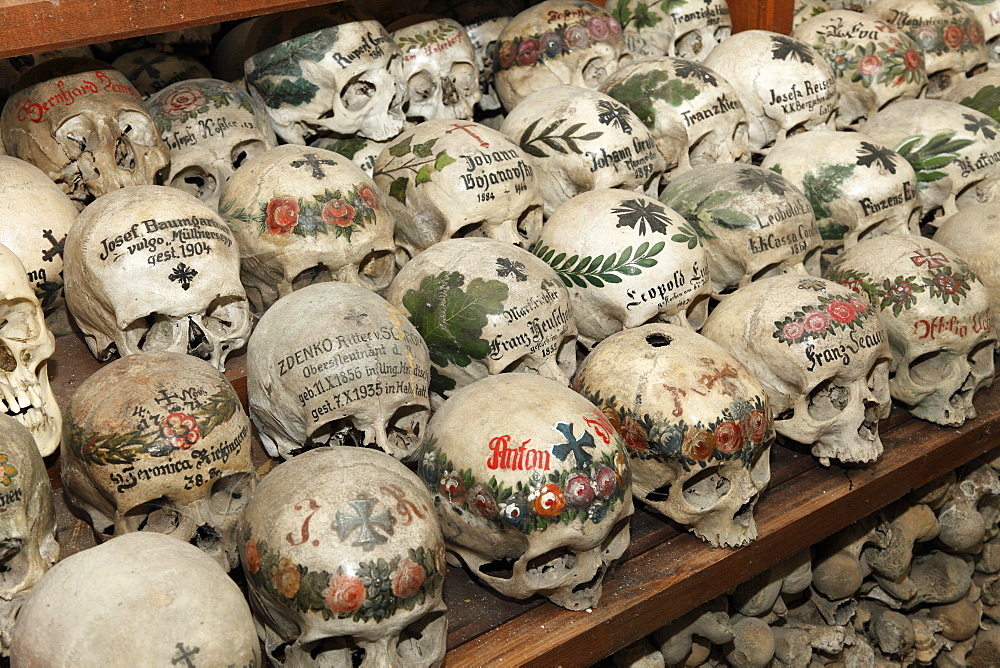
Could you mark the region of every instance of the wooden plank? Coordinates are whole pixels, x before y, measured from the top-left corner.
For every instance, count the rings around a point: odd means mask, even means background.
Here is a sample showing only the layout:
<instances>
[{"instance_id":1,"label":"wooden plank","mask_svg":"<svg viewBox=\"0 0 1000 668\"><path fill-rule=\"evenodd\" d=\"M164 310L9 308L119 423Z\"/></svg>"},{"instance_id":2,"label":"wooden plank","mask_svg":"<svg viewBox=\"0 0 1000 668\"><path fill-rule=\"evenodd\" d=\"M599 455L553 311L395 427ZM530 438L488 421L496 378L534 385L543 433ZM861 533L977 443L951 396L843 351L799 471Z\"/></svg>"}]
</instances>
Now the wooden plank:
<instances>
[{"instance_id":1,"label":"wooden plank","mask_svg":"<svg viewBox=\"0 0 1000 668\"><path fill-rule=\"evenodd\" d=\"M734 32L756 29L767 30L784 34L790 34L792 28L793 10L793 0L729 0L729 6Z\"/></svg>"},{"instance_id":2,"label":"wooden plank","mask_svg":"<svg viewBox=\"0 0 1000 668\"><path fill-rule=\"evenodd\" d=\"M607 579L600 605L587 613L571 612L546 603L448 652L447 667L499 665L566 666L589 665L764 570L1000 444L1000 392L996 386L977 398L981 416L958 429L946 429L912 419L882 437L887 450L875 465L854 468L835 466L826 469L816 466L765 494L755 509L760 536L748 546L738 549L713 549L688 534L679 534L623 564Z\"/></svg>"}]
</instances>

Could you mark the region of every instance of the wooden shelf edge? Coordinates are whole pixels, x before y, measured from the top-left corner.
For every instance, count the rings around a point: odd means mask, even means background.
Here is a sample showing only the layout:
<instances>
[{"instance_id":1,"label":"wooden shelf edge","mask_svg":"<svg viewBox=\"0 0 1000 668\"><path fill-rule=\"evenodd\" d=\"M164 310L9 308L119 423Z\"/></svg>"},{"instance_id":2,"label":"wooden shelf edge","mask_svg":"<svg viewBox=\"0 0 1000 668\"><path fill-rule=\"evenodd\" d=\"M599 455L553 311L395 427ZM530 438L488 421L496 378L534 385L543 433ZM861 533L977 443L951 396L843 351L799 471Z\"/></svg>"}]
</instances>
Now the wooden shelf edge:
<instances>
[{"instance_id":1,"label":"wooden shelf edge","mask_svg":"<svg viewBox=\"0 0 1000 668\"><path fill-rule=\"evenodd\" d=\"M772 566L1000 444L995 434L1000 428L1000 391L993 387L984 398L981 414L989 417L972 420L959 429L945 429L923 422L909 421L882 438L886 450L876 464L861 468L817 467L768 492L756 506L755 515L759 531L758 539L740 549L714 549L688 534L678 536L622 564L606 581L601 604L589 612L572 612L547 603L449 651L446 667L494 665L570 666L587 665L605 657Z\"/></svg>"}]
</instances>

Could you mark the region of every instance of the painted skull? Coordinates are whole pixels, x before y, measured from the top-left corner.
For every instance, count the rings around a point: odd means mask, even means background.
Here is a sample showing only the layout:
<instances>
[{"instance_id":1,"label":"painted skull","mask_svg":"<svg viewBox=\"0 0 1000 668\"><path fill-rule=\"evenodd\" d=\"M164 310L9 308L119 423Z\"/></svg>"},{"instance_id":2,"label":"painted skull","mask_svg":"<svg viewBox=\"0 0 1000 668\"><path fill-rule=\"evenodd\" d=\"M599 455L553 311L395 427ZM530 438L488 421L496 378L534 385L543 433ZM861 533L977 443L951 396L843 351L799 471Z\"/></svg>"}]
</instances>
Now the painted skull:
<instances>
[{"instance_id":1,"label":"painted skull","mask_svg":"<svg viewBox=\"0 0 1000 668\"><path fill-rule=\"evenodd\" d=\"M966 79L959 80L944 96L945 100L961 104L981 112L996 120L1000 119L1000 70L995 68L984 71Z\"/></svg>"},{"instance_id":2,"label":"painted skull","mask_svg":"<svg viewBox=\"0 0 1000 668\"><path fill-rule=\"evenodd\" d=\"M362 448L333 447L308 451L276 466L261 482L240 520L241 559L254 615L269 655L286 666L437 666L444 659L447 628L446 606L441 598L445 572L445 546L430 496L414 473L386 454Z\"/></svg>"},{"instance_id":3,"label":"painted skull","mask_svg":"<svg viewBox=\"0 0 1000 668\"><path fill-rule=\"evenodd\" d=\"M138 93L122 74L95 61L83 59L56 59L42 64L26 73L22 79L22 88L8 99L0 116L0 134L8 154L25 160L37 166L62 188L81 208L86 203L109 192L129 186L153 184L159 171L168 164L169 154Z\"/></svg>"},{"instance_id":4,"label":"painted skull","mask_svg":"<svg viewBox=\"0 0 1000 668\"><path fill-rule=\"evenodd\" d=\"M748 369L714 343L688 329L666 324L651 324L614 334L594 348L580 367L573 386L596 405L621 434L629 454L633 480L633 494L659 512L680 523L714 547L746 545L758 536L752 509L770 478L769 449L775 435L768 397Z\"/></svg>"},{"instance_id":5,"label":"painted skull","mask_svg":"<svg viewBox=\"0 0 1000 668\"><path fill-rule=\"evenodd\" d=\"M389 142L380 142L362 137L355 136L342 138L319 137L311 141L309 145L313 147L335 152L349 159L363 171L369 177L373 176L375 162L378 156Z\"/></svg>"},{"instance_id":6,"label":"painted skull","mask_svg":"<svg viewBox=\"0 0 1000 668\"><path fill-rule=\"evenodd\" d=\"M681 216L650 197L622 190L604 189L580 194L560 206L545 224L533 252L554 269L569 290L581 343L588 348L616 332L657 320L699 328L707 316L711 285L708 273L708 256L698 237L684 235L688 224Z\"/></svg>"},{"instance_id":7,"label":"painted skull","mask_svg":"<svg viewBox=\"0 0 1000 668\"><path fill-rule=\"evenodd\" d=\"M629 519L633 512L629 466L620 435L596 407L578 394L549 379L521 374L506 374L483 379L456 392L432 417L419 473L431 492L449 551L456 553L478 579L505 596L521 599L540 594L559 606L575 611L597 606L602 592L603 578L609 566L624 553L630 539Z\"/></svg>"},{"instance_id":8,"label":"painted skull","mask_svg":"<svg viewBox=\"0 0 1000 668\"><path fill-rule=\"evenodd\" d=\"M221 191L219 211L234 232L241 257L241 276L255 310L261 313L281 297L314 282L339 281L378 291L387 287L394 273L393 219L386 208L386 200L373 181L346 157L326 150L296 145L284 145L269 150L242 164Z\"/></svg>"},{"instance_id":9,"label":"painted skull","mask_svg":"<svg viewBox=\"0 0 1000 668\"><path fill-rule=\"evenodd\" d=\"M386 299L407 316L428 345L431 362L431 391L440 396L450 396L450 392L486 376L507 372L540 374L567 386L576 364L576 328L568 292L556 272L542 260L521 248L493 240L470 238L441 241L406 264L390 286Z\"/></svg>"},{"instance_id":10,"label":"painted skull","mask_svg":"<svg viewBox=\"0 0 1000 668\"><path fill-rule=\"evenodd\" d=\"M997 250L1000 239L1000 211L994 202L967 207L951 217L940 226L933 237L934 241L943 245L952 251L959 257L966 261L989 291L992 313L1000 313L1000 255Z\"/></svg>"},{"instance_id":11,"label":"painted skull","mask_svg":"<svg viewBox=\"0 0 1000 668\"><path fill-rule=\"evenodd\" d=\"M157 92L173 84L190 79L209 78L211 74L210 70L195 59L191 57L165 52L152 48L125 53L113 61L112 67L120 72L132 83L143 98L147 98Z\"/></svg>"},{"instance_id":12,"label":"painted skull","mask_svg":"<svg viewBox=\"0 0 1000 668\"><path fill-rule=\"evenodd\" d=\"M842 255L827 273L828 277L868 297L886 327L892 358L889 383L892 397L900 402L916 417L947 426L957 426L976 416L973 400L976 391L993 383L996 337L989 291L966 262L942 245L925 238L909 235L886 235L863 241Z\"/></svg>"},{"instance_id":13,"label":"painted skull","mask_svg":"<svg viewBox=\"0 0 1000 668\"><path fill-rule=\"evenodd\" d=\"M595 90L605 78L631 59L623 38L621 24L602 7L580 0L545 0L516 15L505 27L499 38L497 67L494 80L500 100L508 112L532 94L561 84Z\"/></svg>"},{"instance_id":14,"label":"painted skull","mask_svg":"<svg viewBox=\"0 0 1000 668\"><path fill-rule=\"evenodd\" d=\"M678 141L673 162L668 165L656 146L654 136L634 112L608 95L574 86L556 86L531 95L506 116L500 130L534 159L546 217L563 203L579 193L602 188L619 188L638 191L653 188L666 168L674 166L682 147Z\"/></svg>"},{"instance_id":15,"label":"painted skull","mask_svg":"<svg viewBox=\"0 0 1000 668\"><path fill-rule=\"evenodd\" d=\"M305 287L279 300L261 317L250 340L247 353L247 389L249 409L267 453L273 457L289 458L305 447L324 444L374 446L401 460L413 460L422 444L429 411L428 401L429 365L427 346L407 319L382 298L361 287L340 283L321 283Z\"/></svg>"},{"instance_id":16,"label":"painted skull","mask_svg":"<svg viewBox=\"0 0 1000 668\"><path fill-rule=\"evenodd\" d=\"M71 504L89 521L98 540L133 532L159 532L197 546L228 571L237 565L236 522L257 483L251 457L250 422L234 389L222 374L205 361L169 351L128 356L104 366L79 385L67 405L61 453L63 487Z\"/></svg>"},{"instance_id":17,"label":"painted skull","mask_svg":"<svg viewBox=\"0 0 1000 668\"><path fill-rule=\"evenodd\" d=\"M170 164L165 183L194 195L214 208L218 207L220 192L235 170L248 160L277 145L277 140L265 114L246 92L221 80L204 78L188 80L173 84L152 95L145 104L164 142L170 151Z\"/></svg>"},{"instance_id":18,"label":"painted skull","mask_svg":"<svg viewBox=\"0 0 1000 668\"><path fill-rule=\"evenodd\" d=\"M774 413L777 433L811 447L812 454L826 467L833 460L855 463L873 462L883 450L878 433L878 421L888 416L891 405L889 383L890 356L885 327L880 321L876 309L865 299L831 281L807 277L785 276L764 279L737 290L713 311L701 332L746 364L767 393Z\"/></svg>"},{"instance_id":19,"label":"painted skull","mask_svg":"<svg viewBox=\"0 0 1000 668\"><path fill-rule=\"evenodd\" d=\"M793 36L809 44L828 61L835 75L839 99L836 123L838 129L855 129L873 113L895 100L915 99L928 83L922 50L907 33L882 20L861 13L844 10L837 10L823 13L806 21L794 30Z\"/></svg>"},{"instance_id":20,"label":"painted skull","mask_svg":"<svg viewBox=\"0 0 1000 668\"><path fill-rule=\"evenodd\" d=\"M400 255L397 262L401 264L439 241L460 236L484 236L511 244L527 246L536 240L541 226L542 200L536 166L527 153L501 133L479 124L455 120L438 119L422 123L405 132L386 146L375 160L374 181L388 195L387 206L394 212L396 240Z\"/></svg>"},{"instance_id":21,"label":"painted skull","mask_svg":"<svg viewBox=\"0 0 1000 668\"><path fill-rule=\"evenodd\" d=\"M749 30L735 34L716 48L704 61L705 65L726 79L736 90L749 117L749 137L752 152L764 155L770 146L790 134L813 129L833 129L838 100L836 77L826 58L805 42L776 33L760 30Z\"/></svg>"},{"instance_id":22,"label":"painted skull","mask_svg":"<svg viewBox=\"0 0 1000 668\"><path fill-rule=\"evenodd\" d=\"M773 171L750 165L734 164L716 164L695 168L673 179L661 195L660 200L685 218L688 224L680 233L687 238L699 237L708 254L713 297L720 300L729 292L759 278L785 273L818 275L820 271L820 234L809 199L788 180Z\"/></svg>"},{"instance_id":23,"label":"painted skull","mask_svg":"<svg viewBox=\"0 0 1000 668\"><path fill-rule=\"evenodd\" d=\"M703 62L715 47L731 36L732 24L727 0L681 0L669 4L669 11L675 26L675 42L673 56Z\"/></svg>"},{"instance_id":24,"label":"painted skull","mask_svg":"<svg viewBox=\"0 0 1000 668\"><path fill-rule=\"evenodd\" d=\"M610 0L603 6L622 27L622 33L628 50L637 58L671 56L675 54L676 27L673 18L667 8L668 4L652 0Z\"/></svg>"},{"instance_id":25,"label":"painted skull","mask_svg":"<svg viewBox=\"0 0 1000 668\"><path fill-rule=\"evenodd\" d=\"M108 360L116 350L121 356L165 350L190 354L208 361L221 371L229 354L245 345L252 325L245 291L239 280L239 255L232 233L215 211L188 193L162 186L138 186L112 192L85 208L71 230L65 246L65 285L67 305L95 358Z\"/></svg>"}]
</instances>

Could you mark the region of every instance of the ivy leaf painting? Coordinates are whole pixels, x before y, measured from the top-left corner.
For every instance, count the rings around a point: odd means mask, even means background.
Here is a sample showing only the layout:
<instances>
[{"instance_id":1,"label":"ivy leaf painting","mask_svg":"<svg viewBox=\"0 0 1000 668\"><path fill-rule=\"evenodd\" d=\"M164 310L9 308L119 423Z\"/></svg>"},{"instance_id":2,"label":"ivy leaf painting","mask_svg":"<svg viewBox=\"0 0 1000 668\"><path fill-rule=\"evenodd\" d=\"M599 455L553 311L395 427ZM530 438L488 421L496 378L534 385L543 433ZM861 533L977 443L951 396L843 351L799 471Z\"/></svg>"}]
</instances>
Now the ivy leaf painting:
<instances>
[{"instance_id":1,"label":"ivy leaf painting","mask_svg":"<svg viewBox=\"0 0 1000 668\"><path fill-rule=\"evenodd\" d=\"M958 157L957 151L972 145L975 141L971 139L953 139L956 130L942 130L930 136L916 135L905 138L894 149L912 165L917 174L919 188L923 189L927 187L927 183L943 178L948 174L939 170L948 165Z\"/></svg>"},{"instance_id":2,"label":"ivy leaf painting","mask_svg":"<svg viewBox=\"0 0 1000 668\"><path fill-rule=\"evenodd\" d=\"M871 167L877 164L887 171L891 174L896 174L895 159L896 153L885 147L875 145L866 141L861 141L861 148L858 152L857 165Z\"/></svg>"},{"instance_id":3,"label":"ivy leaf painting","mask_svg":"<svg viewBox=\"0 0 1000 668\"><path fill-rule=\"evenodd\" d=\"M803 178L803 190L812 207L817 220L823 220L832 218L832 213L827 205L831 202L844 197L845 193L839 188L854 172L856 165L848 164L828 164L823 166L816 172L807 172Z\"/></svg>"},{"instance_id":4,"label":"ivy leaf painting","mask_svg":"<svg viewBox=\"0 0 1000 668\"><path fill-rule=\"evenodd\" d=\"M636 199L622 201L621 205L612 210L612 213L618 216L616 227L627 226L637 231L639 235L645 235L647 224L651 232L666 234L670 219L664 207L647 201Z\"/></svg>"},{"instance_id":5,"label":"ivy leaf painting","mask_svg":"<svg viewBox=\"0 0 1000 668\"><path fill-rule=\"evenodd\" d=\"M678 77L685 78L696 78L704 82L713 86L717 86L717 79L713 71L699 62L679 58L675 60L675 72Z\"/></svg>"},{"instance_id":6,"label":"ivy leaf painting","mask_svg":"<svg viewBox=\"0 0 1000 668\"><path fill-rule=\"evenodd\" d=\"M670 76L665 70L655 70L648 72L634 74L624 81L613 86L608 90L608 94L631 109L647 127L652 128L656 122L655 100L661 100L674 107L678 107L686 101L693 99L699 94L698 88L692 84Z\"/></svg>"},{"instance_id":7,"label":"ivy leaf painting","mask_svg":"<svg viewBox=\"0 0 1000 668\"><path fill-rule=\"evenodd\" d=\"M508 295L508 286L500 281L474 278L464 290L465 278L461 273L444 271L437 275L424 276L417 290L408 290L402 300L412 322L427 344L432 362L442 368L451 363L465 368L474 359L485 359L491 350L489 342L481 338L483 329L488 323L488 316L502 314L504 301Z\"/></svg>"},{"instance_id":8,"label":"ivy leaf painting","mask_svg":"<svg viewBox=\"0 0 1000 668\"><path fill-rule=\"evenodd\" d=\"M358 151L366 147L369 140L362 137L347 137L349 138L337 139L325 147L349 159L353 160Z\"/></svg>"},{"instance_id":9,"label":"ivy leaf painting","mask_svg":"<svg viewBox=\"0 0 1000 668\"><path fill-rule=\"evenodd\" d=\"M772 53L775 58L783 60L797 60L802 63L806 64L810 64L814 62L814 58L808 45L798 40L781 35L774 35L772 38Z\"/></svg>"},{"instance_id":10,"label":"ivy leaf painting","mask_svg":"<svg viewBox=\"0 0 1000 668\"><path fill-rule=\"evenodd\" d=\"M412 152L415 156L424 158L429 157L432 153L433 148L438 138L433 138L425 142L412 146Z\"/></svg>"},{"instance_id":11,"label":"ivy leaf painting","mask_svg":"<svg viewBox=\"0 0 1000 668\"><path fill-rule=\"evenodd\" d=\"M389 195L397 200L402 204L406 204L406 196L408 185L408 178L404 176L394 179L391 183L389 189Z\"/></svg>"},{"instance_id":12,"label":"ivy leaf painting","mask_svg":"<svg viewBox=\"0 0 1000 668\"><path fill-rule=\"evenodd\" d=\"M967 114L963 114L963 118L967 121L963 127L975 135L981 131L985 139L994 139L997 135L998 126L997 122L990 118L980 118Z\"/></svg>"},{"instance_id":13,"label":"ivy leaf painting","mask_svg":"<svg viewBox=\"0 0 1000 668\"><path fill-rule=\"evenodd\" d=\"M633 15L632 11L627 0L620 2L614 7L611 13L612 15L623 27L627 25L631 19Z\"/></svg>"},{"instance_id":14,"label":"ivy leaf painting","mask_svg":"<svg viewBox=\"0 0 1000 668\"><path fill-rule=\"evenodd\" d=\"M655 27L662 21L662 17L650 12L648 6L641 1L636 4L634 15L634 27L638 30Z\"/></svg>"},{"instance_id":15,"label":"ivy leaf painting","mask_svg":"<svg viewBox=\"0 0 1000 668\"><path fill-rule=\"evenodd\" d=\"M394 157L401 157L405 156L411 152L411 145L412 135L408 135L405 139L395 144L391 145L388 149L389 154Z\"/></svg>"},{"instance_id":16,"label":"ivy leaf painting","mask_svg":"<svg viewBox=\"0 0 1000 668\"><path fill-rule=\"evenodd\" d=\"M261 94L268 107L279 108L284 103L294 106L310 102L319 88L307 80L300 78L294 79L283 79L275 85L272 81L268 80L257 81L254 85Z\"/></svg>"},{"instance_id":17,"label":"ivy leaf painting","mask_svg":"<svg viewBox=\"0 0 1000 668\"><path fill-rule=\"evenodd\" d=\"M449 164L456 162L456 159L451 157L445 151L441 151L435 156L434 169L437 171L439 171Z\"/></svg>"},{"instance_id":18,"label":"ivy leaf painting","mask_svg":"<svg viewBox=\"0 0 1000 668\"><path fill-rule=\"evenodd\" d=\"M961 105L977 110L1000 122L1000 87L990 85L986 85L979 89L974 96L963 98L960 102Z\"/></svg>"}]
</instances>

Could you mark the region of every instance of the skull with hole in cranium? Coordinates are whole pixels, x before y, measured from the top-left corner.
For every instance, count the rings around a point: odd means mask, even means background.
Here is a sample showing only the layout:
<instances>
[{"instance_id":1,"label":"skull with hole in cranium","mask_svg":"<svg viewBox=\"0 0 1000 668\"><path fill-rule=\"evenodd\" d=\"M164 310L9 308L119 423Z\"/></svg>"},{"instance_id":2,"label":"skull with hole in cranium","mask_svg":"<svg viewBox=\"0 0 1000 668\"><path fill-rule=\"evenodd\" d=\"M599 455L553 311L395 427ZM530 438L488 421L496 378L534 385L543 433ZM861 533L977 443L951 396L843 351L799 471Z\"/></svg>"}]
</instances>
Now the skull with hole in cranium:
<instances>
[{"instance_id":1,"label":"skull with hole in cranium","mask_svg":"<svg viewBox=\"0 0 1000 668\"><path fill-rule=\"evenodd\" d=\"M608 567L622 555L629 542L629 519L633 512L629 466L619 434L595 406L575 392L548 379L522 374L504 374L483 379L456 392L432 417L419 473L432 494L449 550L457 554L482 582L504 595L522 600L538 593L564 608L580 610L598 605L604 577Z\"/></svg>"},{"instance_id":2,"label":"skull with hole in cranium","mask_svg":"<svg viewBox=\"0 0 1000 668\"><path fill-rule=\"evenodd\" d=\"M332 280L357 285L373 291L385 290L394 275L394 221L386 209L385 199L372 180L345 156L329 151L297 145L283 145L265 152L243 164L232 176L220 195L220 213L234 231L241 255L241 276L255 310L262 312L279 298L312 283Z\"/></svg>"},{"instance_id":3,"label":"skull with hole in cranium","mask_svg":"<svg viewBox=\"0 0 1000 668\"><path fill-rule=\"evenodd\" d=\"M221 371L229 354L245 344L252 326L245 290L239 281L239 255L231 231L214 210L188 193L162 186L137 186L112 192L85 208L72 228L65 246L65 285L67 305L94 357L107 361L116 350L121 355L165 350L187 353L209 361Z\"/></svg>"},{"instance_id":4,"label":"skull with hole in cranium","mask_svg":"<svg viewBox=\"0 0 1000 668\"><path fill-rule=\"evenodd\" d=\"M228 380L207 362L169 351L127 356L102 367L79 386L66 406L66 426L61 451L63 486L71 503L88 519L98 539L141 531L160 532L196 545L228 571L237 565L236 522L257 481L250 457L251 441L249 420Z\"/></svg>"},{"instance_id":5,"label":"skull with hole in cranium","mask_svg":"<svg viewBox=\"0 0 1000 668\"><path fill-rule=\"evenodd\" d=\"M86 203L111 191L128 186L153 184L158 172L169 162L169 153L136 91L122 74L95 61L84 59L56 59L39 65L26 73L19 84L22 88L11 96L0 115L0 133L6 151L37 166L62 188L80 208Z\"/></svg>"},{"instance_id":6,"label":"skull with hole in cranium","mask_svg":"<svg viewBox=\"0 0 1000 668\"><path fill-rule=\"evenodd\" d=\"M863 241L842 255L827 273L829 277L867 296L886 327L892 358L890 389L893 397L899 401L916 417L947 426L957 426L976 416L973 400L976 392L993 381L996 339L989 291L965 261L943 246L926 238L909 235L885 235Z\"/></svg>"},{"instance_id":7,"label":"skull with hole in cranium","mask_svg":"<svg viewBox=\"0 0 1000 668\"><path fill-rule=\"evenodd\" d=\"M657 323L613 334L595 347L582 364L572 385L596 405L622 434L631 462L634 495L670 518L685 525L700 538L715 547L746 545L758 536L752 513L756 500L770 479L769 448L775 436L768 397L748 370L716 344L686 328Z\"/></svg>"},{"instance_id":8,"label":"skull with hole in cranium","mask_svg":"<svg viewBox=\"0 0 1000 668\"><path fill-rule=\"evenodd\" d=\"M259 320L247 350L247 389L249 409L267 453L273 457L289 458L302 448L317 444L374 446L403 461L414 458L422 443L428 412L428 384L430 376L427 346L404 316L382 298L358 286L339 283L321 283L305 287L277 301Z\"/></svg>"},{"instance_id":9,"label":"skull with hole in cranium","mask_svg":"<svg viewBox=\"0 0 1000 668\"><path fill-rule=\"evenodd\" d=\"M843 286L823 279L783 276L764 279L737 290L713 311L701 332L746 364L767 393L775 415L775 429L784 436L809 446L822 465L829 465L831 459L847 462L871 462L883 451L877 428L878 420L888 416L890 401L888 382L890 359L885 326L880 322L875 308Z\"/></svg>"}]
</instances>

